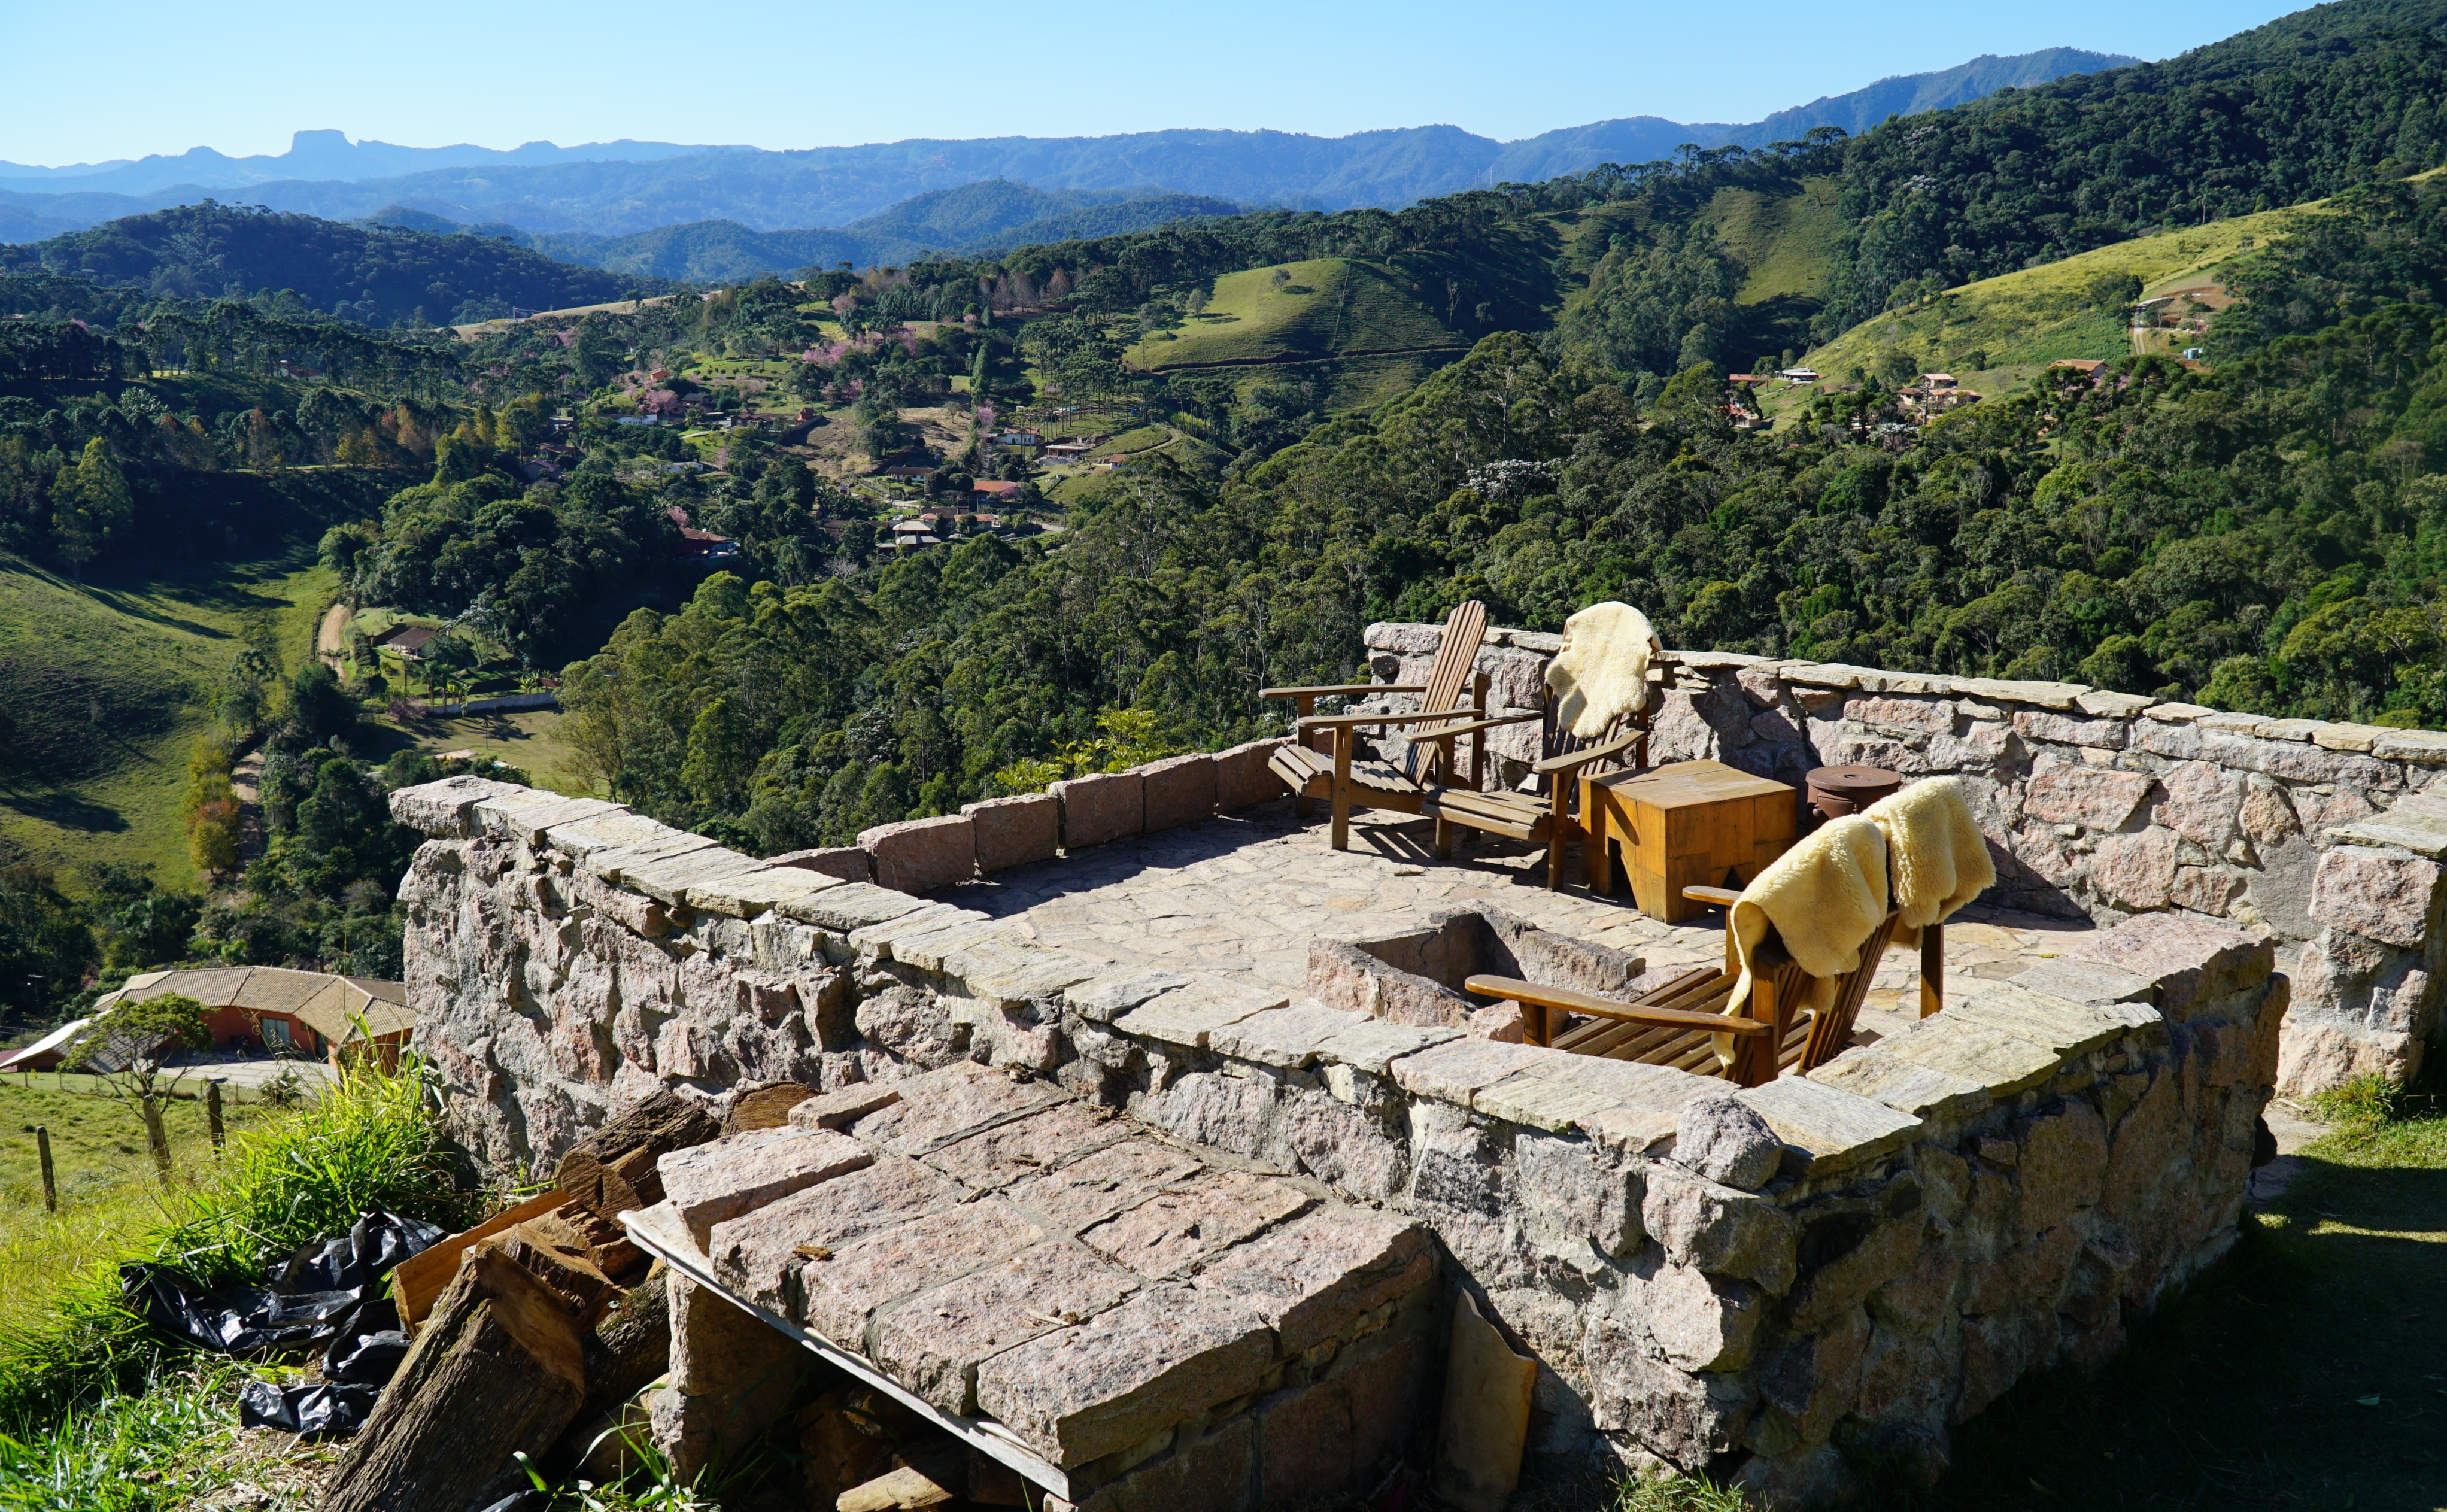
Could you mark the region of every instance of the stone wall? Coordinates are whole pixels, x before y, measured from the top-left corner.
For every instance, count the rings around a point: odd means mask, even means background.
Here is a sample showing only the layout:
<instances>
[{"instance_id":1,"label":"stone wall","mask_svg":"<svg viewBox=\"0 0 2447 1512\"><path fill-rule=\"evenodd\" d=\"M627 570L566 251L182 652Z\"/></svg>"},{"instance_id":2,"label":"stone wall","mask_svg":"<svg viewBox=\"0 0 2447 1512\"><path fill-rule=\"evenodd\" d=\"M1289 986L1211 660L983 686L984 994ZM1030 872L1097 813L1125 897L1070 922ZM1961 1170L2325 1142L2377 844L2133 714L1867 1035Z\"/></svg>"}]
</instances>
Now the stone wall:
<instances>
[{"instance_id":1,"label":"stone wall","mask_svg":"<svg viewBox=\"0 0 2447 1512\"><path fill-rule=\"evenodd\" d=\"M1908 779L1948 774L1964 780L1997 861L2000 882L1985 900L1999 906L2109 923L2149 912L2213 919L2274 936L2302 954L2278 1084L2290 1094L2317 1091L2373 1071L2400 1080L2418 1071L2425 1046L2446 1031L2432 923L2447 904L2447 733L2236 714L2065 683L1998 681L1698 652L1674 652L1684 671L1656 716L1655 762L1708 758L1798 785L1811 767L1856 763L1893 769ZM1558 636L1495 628L1479 658L1495 713L1534 711ZM1380 683L1419 682L1442 637L1438 624L1378 623L1366 631L1372 675ZM1495 732L1508 777L1536 756L1537 725ZM1395 694L1364 707L1408 703Z\"/></svg>"},{"instance_id":2,"label":"stone wall","mask_svg":"<svg viewBox=\"0 0 2447 1512\"><path fill-rule=\"evenodd\" d=\"M1340 1200L1408 1215L1441 1241L1449 1283L1470 1288L1542 1361L1532 1452L1538 1462L1732 1466L1764 1503L1794 1506L1846 1484L1849 1450L1942 1465L1951 1428L2032 1370L2112 1356L2131 1322L2231 1243L2288 992L2267 938L2163 912L2125 922L2012 983L1960 983L1944 1013L1813 1072L1735 1094L1714 1080L1391 1021L1215 979L1109 968L1042 948L1000 920L866 884L743 858L606 804L463 777L393 794L393 813L429 835L403 885L417 1046L439 1069L448 1125L491 1174L538 1174L616 1105L668 1086L720 1099L737 1083L785 1077L823 1090L973 1061L1060 1084L1180 1139L1320 1183Z\"/></svg>"}]
</instances>

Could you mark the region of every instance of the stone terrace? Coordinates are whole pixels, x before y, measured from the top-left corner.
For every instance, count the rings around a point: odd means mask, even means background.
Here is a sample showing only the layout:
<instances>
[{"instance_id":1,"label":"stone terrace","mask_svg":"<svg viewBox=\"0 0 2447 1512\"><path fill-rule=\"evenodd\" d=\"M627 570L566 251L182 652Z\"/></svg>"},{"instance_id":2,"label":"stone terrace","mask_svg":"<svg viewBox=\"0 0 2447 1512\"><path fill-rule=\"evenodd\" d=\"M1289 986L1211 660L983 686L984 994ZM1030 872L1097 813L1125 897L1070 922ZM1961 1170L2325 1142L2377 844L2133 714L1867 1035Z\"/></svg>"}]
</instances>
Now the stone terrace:
<instances>
[{"instance_id":1,"label":"stone terrace","mask_svg":"<svg viewBox=\"0 0 2447 1512\"><path fill-rule=\"evenodd\" d=\"M1012 921L1036 942L1091 961L1226 975L1296 997L1306 992L1311 939L1364 940L1415 931L1432 912L1485 903L1553 933L1633 954L1649 969L1684 969L1722 958L1721 913L1672 926L1639 913L1621 885L1609 898L1576 884L1555 892L1544 887L1544 849L1472 836L1449 862L1434 858L1431 822L1362 812L1349 852L1326 846L1323 822L1300 822L1285 799L1243 814L1021 866L939 895L946 902ZM2094 931L2091 922L1977 907L1961 912L1946 929L1947 978L2010 979ZM1863 1011L1864 1041L1899 1030L1916 1018L1916 950L1892 949ZM1567 876L1581 876L1577 859L1566 860Z\"/></svg>"}]
</instances>

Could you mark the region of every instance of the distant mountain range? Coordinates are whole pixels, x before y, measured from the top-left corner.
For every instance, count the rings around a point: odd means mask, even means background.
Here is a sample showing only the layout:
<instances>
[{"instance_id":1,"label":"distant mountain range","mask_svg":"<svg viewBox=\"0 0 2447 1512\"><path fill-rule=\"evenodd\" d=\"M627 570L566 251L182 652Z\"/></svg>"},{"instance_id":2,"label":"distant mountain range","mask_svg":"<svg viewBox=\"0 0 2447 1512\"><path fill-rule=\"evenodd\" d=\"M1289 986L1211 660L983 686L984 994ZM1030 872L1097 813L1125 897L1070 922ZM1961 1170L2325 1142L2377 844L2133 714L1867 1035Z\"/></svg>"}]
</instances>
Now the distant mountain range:
<instances>
[{"instance_id":1,"label":"distant mountain range","mask_svg":"<svg viewBox=\"0 0 2447 1512\"><path fill-rule=\"evenodd\" d=\"M696 221L613 237L582 233L531 233L505 223L465 225L407 206L390 206L368 218L368 223L436 234L459 233L505 239L559 259L620 274L721 283L844 262L857 266L903 263L928 252L989 255L1013 247L1123 234L1190 217L1237 215L1248 207L1234 201L1162 192L1047 191L998 180L923 193L846 227L762 232L730 220Z\"/></svg>"},{"instance_id":2,"label":"distant mountain range","mask_svg":"<svg viewBox=\"0 0 2447 1512\"><path fill-rule=\"evenodd\" d=\"M462 225L512 224L537 236L578 235L612 238L698 222L727 221L752 235L807 227L850 227L920 195L1000 179L1045 191L1147 199L1150 184L1201 199L1321 209L1398 205L1476 185L1542 180L1608 162L1654 161L1685 143L1759 145L1826 124L1855 132L1894 113L1942 108L1996 91L2134 63L2123 57L2060 47L2009 58L1984 57L1944 71L1893 78L1744 124L1688 124L1644 116L1570 127L1508 144L1443 124L1375 131L1331 139L1271 131L1172 130L1092 138L928 141L787 151L625 141L564 148L541 142L504 151L464 145L427 149L348 140L338 131L297 132L289 153L235 159L205 148L136 161L45 169L0 163L0 240L29 241L164 206L219 198L338 219L364 219L399 206Z\"/></svg>"}]
</instances>

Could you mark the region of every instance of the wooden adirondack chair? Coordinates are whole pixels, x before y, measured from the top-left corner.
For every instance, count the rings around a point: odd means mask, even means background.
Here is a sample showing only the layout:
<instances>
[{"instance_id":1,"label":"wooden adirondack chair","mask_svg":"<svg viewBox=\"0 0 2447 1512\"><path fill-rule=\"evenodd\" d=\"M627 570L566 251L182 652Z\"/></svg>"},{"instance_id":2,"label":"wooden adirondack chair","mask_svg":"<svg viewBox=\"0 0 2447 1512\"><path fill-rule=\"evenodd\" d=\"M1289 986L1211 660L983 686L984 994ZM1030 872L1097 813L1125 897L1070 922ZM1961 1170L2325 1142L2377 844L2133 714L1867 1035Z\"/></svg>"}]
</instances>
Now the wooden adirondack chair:
<instances>
[{"instance_id":1,"label":"wooden adirondack chair","mask_svg":"<svg viewBox=\"0 0 2447 1512\"><path fill-rule=\"evenodd\" d=\"M1559 726L1551 695L1540 713L1542 759L1531 766L1543 792L1440 788L1427 795L1420 812L1435 820L1438 856L1451 859L1455 826L1497 835L1547 848L1546 887L1554 891L1562 886L1564 847L1573 840L1587 841L1579 811L1584 780L1618 771L1638 771L1646 767L1652 710L1660 705L1654 693L1643 709L1619 718L1601 735L1584 739ZM1649 681L1660 687L1670 681L1672 664L1660 655L1652 662Z\"/></svg>"},{"instance_id":2,"label":"wooden adirondack chair","mask_svg":"<svg viewBox=\"0 0 2447 1512\"><path fill-rule=\"evenodd\" d=\"M1696 969L1629 1002L1494 975L1471 975L1464 982L1468 992L1521 1004L1527 1042L1580 1053L1666 1066L1702 1075L1722 1076L1743 1087L1758 1086L1788 1070L1806 1073L1838 1055L1850 1042L1859 1011L1886 950L1898 932L1898 916L1891 912L1864 944L1860 966L1840 979L1831 1007L1822 1014L1802 1007L1809 981L1772 933L1755 954L1750 1004L1740 1014L1723 1011L1740 976L1732 934L1731 906L1740 895L1724 888L1689 887L1684 896L1727 909L1725 957L1722 965ZM1920 931L1920 1012L1925 1018L1943 1009L1943 925L1932 924ZM1729 1066L1718 1061L1713 1037L1735 1035L1735 1057ZM1590 1021L1554 1033L1564 1013L1584 1015Z\"/></svg>"},{"instance_id":3,"label":"wooden adirondack chair","mask_svg":"<svg viewBox=\"0 0 2447 1512\"><path fill-rule=\"evenodd\" d=\"M1332 801L1332 847L1348 849L1349 814L1355 806L1420 814L1429 794L1459 788L1455 747L1461 735L1471 736L1469 789L1484 785L1486 767L1485 733L1488 729L1537 718L1536 713L1487 719L1484 709L1489 679L1473 668L1487 625L1487 610L1477 601L1464 601L1450 616L1425 684L1261 689L1261 696L1294 699L1298 713L1298 742L1279 748L1268 764L1296 796L1296 810L1304 818L1318 796ZM1314 715L1318 697L1372 695L1403 691L1419 695L1417 710L1405 714ZM1355 748L1360 728L1408 727L1408 747L1398 763L1357 759ZM1329 736L1328 749L1319 750L1310 743L1318 735Z\"/></svg>"}]
</instances>

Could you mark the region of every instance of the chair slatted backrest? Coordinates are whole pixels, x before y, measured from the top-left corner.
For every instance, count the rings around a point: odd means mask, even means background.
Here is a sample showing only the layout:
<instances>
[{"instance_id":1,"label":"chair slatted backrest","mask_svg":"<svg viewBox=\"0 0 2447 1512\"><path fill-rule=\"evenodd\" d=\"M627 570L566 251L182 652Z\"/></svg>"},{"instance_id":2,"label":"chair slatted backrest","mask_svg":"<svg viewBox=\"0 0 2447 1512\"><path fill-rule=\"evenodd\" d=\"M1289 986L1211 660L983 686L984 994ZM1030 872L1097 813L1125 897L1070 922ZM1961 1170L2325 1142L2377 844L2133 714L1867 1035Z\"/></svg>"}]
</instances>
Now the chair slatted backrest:
<instances>
[{"instance_id":1,"label":"chair slatted backrest","mask_svg":"<svg viewBox=\"0 0 2447 1512\"><path fill-rule=\"evenodd\" d=\"M1487 607L1475 600L1465 600L1451 613L1417 707L1417 712L1454 711L1451 720L1409 726L1402 732L1409 743L1402 764L1406 775L1423 787L1449 774L1439 770L1441 756L1432 737L1437 727L1465 721L1470 714L1471 678L1488 622Z\"/></svg>"},{"instance_id":2,"label":"chair slatted backrest","mask_svg":"<svg viewBox=\"0 0 2447 1512\"><path fill-rule=\"evenodd\" d=\"M1860 1010L1899 923L1899 915L1890 912L1863 946L1860 966L1840 979L1832 1004L1811 1024L1809 1038L1795 1069L1803 1074L1827 1063L1849 1046Z\"/></svg>"}]
</instances>

